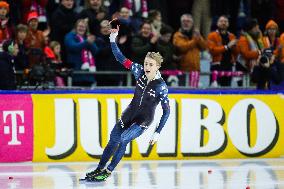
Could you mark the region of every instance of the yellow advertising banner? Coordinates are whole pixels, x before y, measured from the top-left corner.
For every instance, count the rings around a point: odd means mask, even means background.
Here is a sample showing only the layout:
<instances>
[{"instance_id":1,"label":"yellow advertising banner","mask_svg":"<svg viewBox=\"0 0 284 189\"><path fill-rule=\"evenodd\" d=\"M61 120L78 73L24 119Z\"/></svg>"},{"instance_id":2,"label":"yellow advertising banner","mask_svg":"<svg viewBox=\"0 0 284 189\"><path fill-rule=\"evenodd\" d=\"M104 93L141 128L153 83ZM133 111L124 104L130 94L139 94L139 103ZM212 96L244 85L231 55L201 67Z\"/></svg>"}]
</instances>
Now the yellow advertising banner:
<instances>
[{"instance_id":1,"label":"yellow advertising banner","mask_svg":"<svg viewBox=\"0 0 284 189\"><path fill-rule=\"evenodd\" d=\"M278 157L284 154L284 134L280 131L284 123L284 99L282 94L263 95L231 94L170 94L171 115L162 131L158 141L152 148L148 143L162 114L162 108L158 106L153 123L141 136L127 146L124 160L189 159L203 159L242 158L259 157L263 158ZM93 161L99 159L108 141L110 133L122 112L131 101L133 94L32 94L34 109L34 150L33 161L38 162Z\"/></svg>"}]
</instances>

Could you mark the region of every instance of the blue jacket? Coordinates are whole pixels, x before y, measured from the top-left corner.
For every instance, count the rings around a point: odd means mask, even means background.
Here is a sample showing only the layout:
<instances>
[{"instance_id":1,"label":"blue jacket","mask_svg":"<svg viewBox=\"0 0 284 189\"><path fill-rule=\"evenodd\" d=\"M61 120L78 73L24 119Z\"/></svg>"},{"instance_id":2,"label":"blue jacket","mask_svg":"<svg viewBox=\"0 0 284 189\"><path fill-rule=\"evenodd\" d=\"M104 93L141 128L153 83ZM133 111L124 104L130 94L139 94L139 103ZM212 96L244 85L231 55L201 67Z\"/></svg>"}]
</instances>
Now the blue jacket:
<instances>
[{"instance_id":1,"label":"blue jacket","mask_svg":"<svg viewBox=\"0 0 284 189\"><path fill-rule=\"evenodd\" d=\"M74 31L72 31L67 34L66 35L64 41L66 49L67 55L67 64L69 64L73 70L81 70L82 60L81 53L83 49L87 49L91 51L94 57L98 50L96 43L90 44L88 43L86 39L82 42L79 41L79 39ZM91 82L95 81L93 75L78 75L80 76L75 76L73 77L73 81L87 81Z\"/></svg>"}]
</instances>

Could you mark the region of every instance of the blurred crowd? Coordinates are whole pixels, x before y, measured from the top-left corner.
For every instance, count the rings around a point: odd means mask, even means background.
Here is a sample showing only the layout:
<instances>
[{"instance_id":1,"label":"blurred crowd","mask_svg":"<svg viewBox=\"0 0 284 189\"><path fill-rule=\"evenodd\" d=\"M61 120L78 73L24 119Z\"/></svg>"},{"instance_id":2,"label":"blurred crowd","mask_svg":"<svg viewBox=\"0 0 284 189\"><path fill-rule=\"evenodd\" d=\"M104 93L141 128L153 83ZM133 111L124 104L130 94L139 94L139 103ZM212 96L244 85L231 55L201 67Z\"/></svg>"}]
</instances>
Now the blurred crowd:
<instances>
[{"instance_id":1,"label":"blurred crowd","mask_svg":"<svg viewBox=\"0 0 284 189\"><path fill-rule=\"evenodd\" d=\"M72 85L88 87L105 86L126 86L126 75L118 74L96 75L97 71L121 72L126 71L121 65L117 63L111 51L109 40L109 28L120 26L117 44L125 56L138 63L143 64L145 55L150 51L160 52L164 59L162 66L163 77L170 86L187 86L193 88L199 88L202 59L210 68L210 87L231 87L233 82L242 87L244 82L242 80L244 75L248 75L253 85L258 89L284 89L284 28L284 0L229 0L181 0L177 1L155 0L23 0L19 1L7 0L0 2L0 65L0 89L16 89L22 86L32 86L46 83L51 86L66 87L68 76L72 78ZM110 25L108 20L117 19ZM185 77L184 73L188 73L189 77ZM74 74L77 72L89 74Z\"/></svg>"}]
</instances>

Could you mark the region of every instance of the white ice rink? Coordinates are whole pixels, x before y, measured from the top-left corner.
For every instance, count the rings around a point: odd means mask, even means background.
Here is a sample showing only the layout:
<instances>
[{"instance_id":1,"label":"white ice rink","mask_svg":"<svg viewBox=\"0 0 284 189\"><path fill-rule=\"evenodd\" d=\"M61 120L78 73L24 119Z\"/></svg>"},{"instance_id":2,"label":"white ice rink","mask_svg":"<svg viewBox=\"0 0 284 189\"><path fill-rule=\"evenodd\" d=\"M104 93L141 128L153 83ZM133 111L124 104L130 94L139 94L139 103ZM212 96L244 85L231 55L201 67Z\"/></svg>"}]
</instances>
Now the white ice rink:
<instances>
[{"instance_id":1,"label":"white ice rink","mask_svg":"<svg viewBox=\"0 0 284 189\"><path fill-rule=\"evenodd\" d=\"M220 160L216 161L212 160L166 161L122 161L112 174L109 180L103 183L79 183L79 178L84 177L85 173L95 168L97 163L17 163L13 164L9 163L0 163L0 189L86 189L91 188L102 189L172 189L198 189L200 188L217 189L284 189L284 159L250 159L248 160Z\"/></svg>"}]
</instances>

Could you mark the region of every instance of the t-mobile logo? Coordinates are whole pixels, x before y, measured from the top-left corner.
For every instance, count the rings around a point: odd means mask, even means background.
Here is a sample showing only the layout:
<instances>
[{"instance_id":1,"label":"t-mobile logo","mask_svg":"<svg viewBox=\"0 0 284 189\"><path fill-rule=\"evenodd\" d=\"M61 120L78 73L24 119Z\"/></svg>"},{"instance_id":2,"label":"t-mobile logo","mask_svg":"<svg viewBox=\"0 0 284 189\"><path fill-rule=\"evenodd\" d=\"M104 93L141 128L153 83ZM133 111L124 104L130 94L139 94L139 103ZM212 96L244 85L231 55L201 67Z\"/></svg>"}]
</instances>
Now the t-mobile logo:
<instances>
[{"instance_id":1,"label":"t-mobile logo","mask_svg":"<svg viewBox=\"0 0 284 189\"><path fill-rule=\"evenodd\" d=\"M21 141L18 140L18 132L19 134L23 134L25 133L25 129L24 125L17 125L17 115L19 115L22 121L23 124L24 122L24 111L3 111L3 119L4 125L7 121L7 118L10 114L11 124L12 125L5 125L4 128L4 134L11 134L11 139L8 143L8 145L21 145Z\"/></svg>"}]
</instances>

